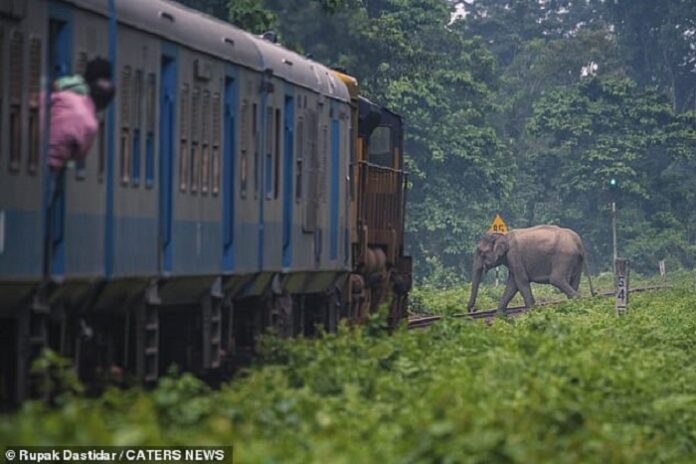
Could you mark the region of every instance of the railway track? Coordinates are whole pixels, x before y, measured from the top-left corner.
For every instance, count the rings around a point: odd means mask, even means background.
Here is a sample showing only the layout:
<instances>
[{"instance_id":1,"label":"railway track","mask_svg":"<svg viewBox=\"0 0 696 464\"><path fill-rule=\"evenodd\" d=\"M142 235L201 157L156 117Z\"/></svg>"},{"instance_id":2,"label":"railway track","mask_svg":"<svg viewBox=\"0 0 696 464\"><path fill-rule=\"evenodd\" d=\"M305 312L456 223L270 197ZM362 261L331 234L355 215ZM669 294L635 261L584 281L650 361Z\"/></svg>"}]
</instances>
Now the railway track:
<instances>
[{"instance_id":1,"label":"railway track","mask_svg":"<svg viewBox=\"0 0 696 464\"><path fill-rule=\"evenodd\" d=\"M440 320L447 318L467 318L475 320L480 319L489 320L497 316L497 309L492 309L470 313L457 313L449 315L426 315L409 318L408 325L408 329L425 328ZM656 285L654 286L637 287L629 290L630 293L636 293L669 288L669 285ZM524 313L530 310L523 305L507 307L507 316L516 316ZM536 307L546 306L561 303L568 299L558 299L556 300L546 301L538 303ZM597 292L596 296L606 297L615 295L615 290Z\"/></svg>"}]
</instances>

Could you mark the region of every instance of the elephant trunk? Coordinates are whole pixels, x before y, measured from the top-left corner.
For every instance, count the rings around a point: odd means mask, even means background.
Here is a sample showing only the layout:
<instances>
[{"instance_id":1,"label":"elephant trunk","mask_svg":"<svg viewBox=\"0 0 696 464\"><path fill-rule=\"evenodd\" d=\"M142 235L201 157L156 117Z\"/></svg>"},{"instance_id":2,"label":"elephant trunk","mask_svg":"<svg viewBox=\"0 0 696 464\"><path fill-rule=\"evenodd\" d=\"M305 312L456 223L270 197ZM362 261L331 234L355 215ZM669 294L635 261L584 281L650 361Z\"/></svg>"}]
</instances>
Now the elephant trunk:
<instances>
[{"instance_id":1,"label":"elephant trunk","mask_svg":"<svg viewBox=\"0 0 696 464\"><path fill-rule=\"evenodd\" d=\"M472 269L472 285L470 298L467 307L468 311L471 312L475 304L477 297L478 290L481 278L483 274L483 265L478 263L475 259Z\"/></svg>"}]
</instances>

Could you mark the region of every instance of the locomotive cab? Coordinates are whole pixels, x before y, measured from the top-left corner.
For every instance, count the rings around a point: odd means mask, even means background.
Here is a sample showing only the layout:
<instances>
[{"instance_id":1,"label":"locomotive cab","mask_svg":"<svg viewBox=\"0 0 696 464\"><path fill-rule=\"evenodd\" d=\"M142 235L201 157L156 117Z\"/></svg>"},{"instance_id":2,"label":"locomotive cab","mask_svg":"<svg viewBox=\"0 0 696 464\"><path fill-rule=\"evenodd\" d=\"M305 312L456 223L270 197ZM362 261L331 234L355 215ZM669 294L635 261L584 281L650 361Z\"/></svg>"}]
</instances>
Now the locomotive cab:
<instances>
[{"instance_id":1,"label":"locomotive cab","mask_svg":"<svg viewBox=\"0 0 696 464\"><path fill-rule=\"evenodd\" d=\"M355 188L355 217L354 266L363 281L359 283L367 295L358 312L363 317L367 311L372 311L391 298L389 318L393 325L406 315L406 297L411 281L411 259L404 254L405 205L407 185L407 174L404 169L403 154L403 120L399 115L362 97L358 97L358 130L356 148L356 159L353 165Z\"/></svg>"}]
</instances>

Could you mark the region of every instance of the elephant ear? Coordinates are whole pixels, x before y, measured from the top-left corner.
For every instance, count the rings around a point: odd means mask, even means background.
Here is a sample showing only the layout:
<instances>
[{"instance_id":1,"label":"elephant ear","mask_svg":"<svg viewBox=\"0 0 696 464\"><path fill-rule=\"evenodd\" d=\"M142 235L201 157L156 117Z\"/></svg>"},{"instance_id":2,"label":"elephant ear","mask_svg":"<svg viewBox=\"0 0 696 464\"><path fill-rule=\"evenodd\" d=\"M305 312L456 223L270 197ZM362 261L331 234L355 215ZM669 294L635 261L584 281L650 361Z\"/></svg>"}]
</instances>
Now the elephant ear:
<instances>
[{"instance_id":1,"label":"elephant ear","mask_svg":"<svg viewBox=\"0 0 696 464\"><path fill-rule=\"evenodd\" d=\"M507 236L501 234L501 235L497 236L494 245L493 251L498 260L507 253L509 249L508 239Z\"/></svg>"}]
</instances>

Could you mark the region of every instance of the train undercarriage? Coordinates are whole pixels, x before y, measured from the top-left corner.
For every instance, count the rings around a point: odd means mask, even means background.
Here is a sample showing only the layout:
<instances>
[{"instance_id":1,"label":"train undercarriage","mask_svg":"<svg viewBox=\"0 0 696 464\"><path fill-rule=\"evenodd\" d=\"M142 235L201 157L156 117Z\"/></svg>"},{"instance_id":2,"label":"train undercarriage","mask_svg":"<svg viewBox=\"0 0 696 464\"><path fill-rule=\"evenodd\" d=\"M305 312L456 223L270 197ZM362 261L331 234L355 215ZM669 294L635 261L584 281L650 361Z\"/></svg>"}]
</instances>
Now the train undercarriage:
<instances>
[{"instance_id":1,"label":"train undercarriage","mask_svg":"<svg viewBox=\"0 0 696 464\"><path fill-rule=\"evenodd\" d=\"M6 348L0 356L0 403L4 408L13 407L28 398L50 399L61 387L60 382L46 378L55 367L35 365L46 347L68 362L71 369L92 394L109 385L127 386L138 384L153 384L168 371L189 372L212 383L228 379L241 367L248 366L256 354L258 337L266 332L281 337L315 337L322 331L335 332L341 319L354 323L364 322L370 314L386 303L390 324L394 326L405 317L406 292L399 288L397 272L383 272L385 281L373 274L340 274L322 277L333 281L326 291L302 293L285 289L279 275L263 279L265 288L247 297L240 291L236 296L226 295L222 290L229 284L218 278L210 290L195 301L168 303L159 291L170 282L149 282L129 297L99 305L98 295L89 295L77 305L68 298L58 298L62 290L61 286L45 286L13 311L4 313L0 319L0 343ZM92 291L108 294L109 286L97 284ZM254 287L253 281L248 281L242 288L248 290Z\"/></svg>"}]
</instances>

